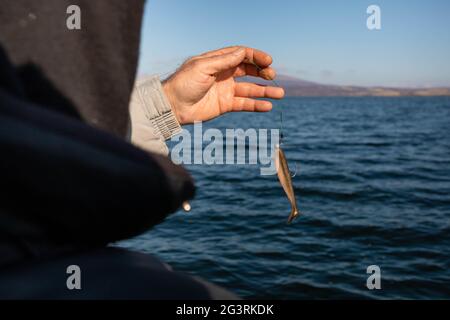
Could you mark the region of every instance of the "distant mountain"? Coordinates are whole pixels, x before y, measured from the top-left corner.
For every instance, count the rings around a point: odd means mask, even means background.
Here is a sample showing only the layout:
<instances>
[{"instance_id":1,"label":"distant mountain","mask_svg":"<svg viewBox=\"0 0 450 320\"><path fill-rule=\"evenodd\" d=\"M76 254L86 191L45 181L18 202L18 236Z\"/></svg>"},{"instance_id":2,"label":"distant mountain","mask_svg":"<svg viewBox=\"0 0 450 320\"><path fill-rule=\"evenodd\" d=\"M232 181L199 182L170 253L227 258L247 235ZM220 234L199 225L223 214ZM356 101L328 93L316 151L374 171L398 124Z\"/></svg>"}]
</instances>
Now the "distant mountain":
<instances>
[{"instance_id":1,"label":"distant mountain","mask_svg":"<svg viewBox=\"0 0 450 320\"><path fill-rule=\"evenodd\" d=\"M278 75L276 81L280 86L284 88L287 96L384 96L388 97L403 96L450 96L450 88L441 87L433 88L401 88L379 87L346 86L332 85L327 85L314 82L308 81L285 75ZM245 78L242 80L262 84L271 85L271 82L253 78Z\"/></svg>"}]
</instances>

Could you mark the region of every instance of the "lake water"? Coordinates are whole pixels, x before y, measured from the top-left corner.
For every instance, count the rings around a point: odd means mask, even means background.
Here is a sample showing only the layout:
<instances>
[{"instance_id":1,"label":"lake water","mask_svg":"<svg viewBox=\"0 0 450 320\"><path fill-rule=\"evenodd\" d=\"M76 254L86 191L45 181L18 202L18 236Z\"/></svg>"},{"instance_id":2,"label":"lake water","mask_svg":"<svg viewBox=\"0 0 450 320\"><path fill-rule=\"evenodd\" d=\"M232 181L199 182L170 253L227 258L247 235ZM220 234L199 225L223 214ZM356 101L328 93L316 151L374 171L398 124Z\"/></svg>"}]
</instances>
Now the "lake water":
<instances>
[{"instance_id":1,"label":"lake water","mask_svg":"<svg viewBox=\"0 0 450 320\"><path fill-rule=\"evenodd\" d=\"M306 299L329 298L419 298L450 298L450 98L288 98L275 104L275 109L283 109L284 147L291 168L296 162L297 174L293 180L302 216L291 225L286 225L290 207L276 176L261 176L258 165L188 165L198 187L191 213L178 212L146 234L120 244L126 247L156 255L179 270L200 276L247 298ZM275 111L267 114L230 114L205 124L203 128L279 128L279 113ZM367 290L368 265L378 265L381 269L381 290Z\"/></svg>"}]
</instances>

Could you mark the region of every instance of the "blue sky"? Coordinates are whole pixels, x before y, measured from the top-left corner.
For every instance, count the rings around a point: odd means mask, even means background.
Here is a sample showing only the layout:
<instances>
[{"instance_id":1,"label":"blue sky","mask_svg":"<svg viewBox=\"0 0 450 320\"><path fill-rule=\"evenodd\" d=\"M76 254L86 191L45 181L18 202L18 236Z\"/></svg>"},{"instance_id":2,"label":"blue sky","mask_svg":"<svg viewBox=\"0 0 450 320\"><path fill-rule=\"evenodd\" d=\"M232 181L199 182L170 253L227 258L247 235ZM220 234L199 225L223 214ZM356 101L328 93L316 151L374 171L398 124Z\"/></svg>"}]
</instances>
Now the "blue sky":
<instances>
[{"instance_id":1,"label":"blue sky","mask_svg":"<svg viewBox=\"0 0 450 320\"><path fill-rule=\"evenodd\" d=\"M308 80L324 83L362 85L406 86L450 86L450 0L276 0L226 0L147 0L142 33L141 57L139 73L168 75L184 60L190 56L217 48L237 44L245 45L261 49L271 54L278 72ZM367 8L371 3L381 7L382 31L369 31L366 26Z\"/></svg>"}]
</instances>

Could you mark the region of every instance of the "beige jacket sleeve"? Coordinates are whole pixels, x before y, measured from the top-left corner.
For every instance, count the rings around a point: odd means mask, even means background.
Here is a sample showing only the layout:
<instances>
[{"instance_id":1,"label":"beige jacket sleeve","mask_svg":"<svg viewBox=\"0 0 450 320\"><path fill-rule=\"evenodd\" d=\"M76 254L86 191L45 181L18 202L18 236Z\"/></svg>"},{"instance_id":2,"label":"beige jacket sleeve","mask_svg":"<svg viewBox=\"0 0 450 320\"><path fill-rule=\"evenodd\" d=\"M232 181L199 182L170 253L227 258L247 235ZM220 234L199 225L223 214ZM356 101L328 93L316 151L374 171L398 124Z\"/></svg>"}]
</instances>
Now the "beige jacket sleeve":
<instances>
[{"instance_id":1,"label":"beige jacket sleeve","mask_svg":"<svg viewBox=\"0 0 450 320\"><path fill-rule=\"evenodd\" d=\"M168 155L169 151L166 145L165 141L169 139L180 132L181 128L171 108L170 104L163 91L160 80L158 76L151 76L149 77L141 78L137 80L130 100L129 110L130 114L130 123L129 138L131 143L147 151L161 154Z\"/></svg>"}]
</instances>

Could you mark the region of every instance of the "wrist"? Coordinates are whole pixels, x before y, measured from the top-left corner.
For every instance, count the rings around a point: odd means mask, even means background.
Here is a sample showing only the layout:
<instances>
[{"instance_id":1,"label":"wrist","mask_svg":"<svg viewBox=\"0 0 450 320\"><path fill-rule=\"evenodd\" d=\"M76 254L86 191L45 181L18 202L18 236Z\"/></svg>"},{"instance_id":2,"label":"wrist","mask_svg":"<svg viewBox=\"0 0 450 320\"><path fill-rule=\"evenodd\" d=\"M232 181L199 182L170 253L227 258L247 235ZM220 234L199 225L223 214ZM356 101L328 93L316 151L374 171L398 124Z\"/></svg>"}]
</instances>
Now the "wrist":
<instances>
[{"instance_id":1,"label":"wrist","mask_svg":"<svg viewBox=\"0 0 450 320\"><path fill-rule=\"evenodd\" d=\"M171 80L164 80L161 85L162 85L163 91L169 103L173 113L175 117L180 125L184 124L181 117L180 117L176 103L174 98L173 97L173 92L171 88L170 81Z\"/></svg>"}]
</instances>

